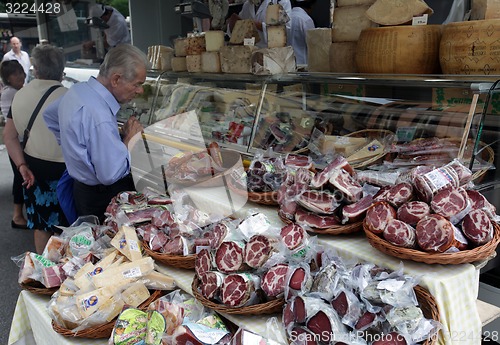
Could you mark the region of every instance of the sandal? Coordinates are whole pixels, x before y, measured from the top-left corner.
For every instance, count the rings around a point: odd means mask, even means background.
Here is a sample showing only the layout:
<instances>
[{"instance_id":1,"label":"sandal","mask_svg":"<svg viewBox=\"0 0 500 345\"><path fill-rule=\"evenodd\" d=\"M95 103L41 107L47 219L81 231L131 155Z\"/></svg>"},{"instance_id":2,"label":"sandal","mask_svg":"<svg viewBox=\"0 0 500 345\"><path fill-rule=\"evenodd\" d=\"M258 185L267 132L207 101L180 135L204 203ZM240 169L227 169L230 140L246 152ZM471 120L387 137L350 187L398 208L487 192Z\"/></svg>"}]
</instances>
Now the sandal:
<instances>
[{"instance_id":1,"label":"sandal","mask_svg":"<svg viewBox=\"0 0 500 345\"><path fill-rule=\"evenodd\" d=\"M11 227L14 229L28 229L28 228L27 224L19 224L15 223L12 219L11 222Z\"/></svg>"}]
</instances>

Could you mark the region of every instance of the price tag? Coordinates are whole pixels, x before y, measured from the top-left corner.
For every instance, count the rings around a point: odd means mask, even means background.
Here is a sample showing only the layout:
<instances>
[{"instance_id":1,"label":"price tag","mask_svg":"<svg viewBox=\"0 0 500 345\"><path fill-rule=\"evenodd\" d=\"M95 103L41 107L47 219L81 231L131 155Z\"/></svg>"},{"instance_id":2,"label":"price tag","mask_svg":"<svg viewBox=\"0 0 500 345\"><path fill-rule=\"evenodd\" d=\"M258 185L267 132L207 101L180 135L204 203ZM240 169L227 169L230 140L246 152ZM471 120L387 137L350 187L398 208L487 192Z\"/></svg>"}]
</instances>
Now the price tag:
<instances>
[{"instance_id":1,"label":"price tag","mask_svg":"<svg viewBox=\"0 0 500 345\"><path fill-rule=\"evenodd\" d=\"M253 38L244 38L244 46L254 46L255 44L255 37L251 37Z\"/></svg>"},{"instance_id":2,"label":"price tag","mask_svg":"<svg viewBox=\"0 0 500 345\"><path fill-rule=\"evenodd\" d=\"M408 142L413 140L416 131L416 127L398 127L396 131L396 140L399 142Z\"/></svg>"},{"instance_id":3,"label":"price tag","mask_svg":"<svg viewBox=\"0 0 500 345\"><path fill-rule=\"evenodd\" d=\"M412 21L412 25L427 25L428 21L428 14L424 14L421 16L413 17Z\"/></svg>"}]
</instances>

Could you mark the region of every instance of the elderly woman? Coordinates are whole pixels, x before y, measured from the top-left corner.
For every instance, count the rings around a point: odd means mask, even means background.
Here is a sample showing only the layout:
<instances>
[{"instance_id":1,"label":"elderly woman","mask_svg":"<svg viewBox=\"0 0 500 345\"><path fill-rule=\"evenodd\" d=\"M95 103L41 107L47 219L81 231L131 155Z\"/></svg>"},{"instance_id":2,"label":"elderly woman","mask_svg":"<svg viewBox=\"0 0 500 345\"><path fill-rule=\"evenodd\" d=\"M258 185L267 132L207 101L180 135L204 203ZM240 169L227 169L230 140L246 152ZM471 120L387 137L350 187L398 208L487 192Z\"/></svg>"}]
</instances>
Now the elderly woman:
<instances>
[{"instance_id":1,"label":"elderly woman","mask_svg":"<svg viewBox=\"0 0 500 345\"><path fill-rule=\"evenodd\" d=\"M40 45L34 48L32 55L35 79L16 93L13 100L11 110L12 121L7 121L3 135L4 142L7 148L9 155L15 164L23 179L25 202L29 228L34 230L34 240L37 253L42 253L47 241L54 232L59 232L57 225L68 225L64 215L58 203L56 189L57 183L65 169L64 162L61 149L56 140L45 124L42 114L46 106L62 95L67 91L61 84L65 62L62 50L51 45ZM27 128L30 135L23 135L23 146L19 139L19 134L25 133Z\"/></svg>"}]
</instances>

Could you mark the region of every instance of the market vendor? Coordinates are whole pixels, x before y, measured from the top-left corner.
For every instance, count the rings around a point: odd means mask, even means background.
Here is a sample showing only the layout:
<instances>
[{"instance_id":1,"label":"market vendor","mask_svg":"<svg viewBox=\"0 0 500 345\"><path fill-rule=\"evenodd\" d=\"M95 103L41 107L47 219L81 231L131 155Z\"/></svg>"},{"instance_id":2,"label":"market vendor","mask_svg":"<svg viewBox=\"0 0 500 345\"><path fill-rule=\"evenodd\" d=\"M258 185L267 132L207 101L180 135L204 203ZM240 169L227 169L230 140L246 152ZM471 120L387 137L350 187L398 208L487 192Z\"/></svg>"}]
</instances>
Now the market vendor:
<instances>
[{"instance_id":1,"label":"market vendor","mask_svg":"<svg viewBox=\"0 0 500 345\"><path fill-rule=\"evenodd\" d=\"M90 10L90 17L101 19L109 28L104 29L105 37L105 48L111 48L124 43L131 44L131 39L127 23L125 18L119 11L112 7L101 4L95 4ZM91 49L95 43L94 41L88 41L83 44L85 49Z\"/></svg>"},{"instance_id":2,"label":"market vendor","mask_svg":"<svg viewBox=\"0 0 500 345\"><path fill-rule=\"evenodd\" d=\"M147 59L145 54L134 46L123 44L109 51L100 67L97 78L91 77L88 81L74 85L66 95L50 106L43 115L48 126L60 141L68 172L74 180L73 192L78 216L95 215L103 222L106 208L113 197L122 191L135 190L131 172L130 156L127 147L133 136L142 131L143 127L134 116L130 117L123 127L120 135L116 116L120 108L120 104L127 103L144 91L142 86L146 77Z\"/></svg>"}]
</instances>

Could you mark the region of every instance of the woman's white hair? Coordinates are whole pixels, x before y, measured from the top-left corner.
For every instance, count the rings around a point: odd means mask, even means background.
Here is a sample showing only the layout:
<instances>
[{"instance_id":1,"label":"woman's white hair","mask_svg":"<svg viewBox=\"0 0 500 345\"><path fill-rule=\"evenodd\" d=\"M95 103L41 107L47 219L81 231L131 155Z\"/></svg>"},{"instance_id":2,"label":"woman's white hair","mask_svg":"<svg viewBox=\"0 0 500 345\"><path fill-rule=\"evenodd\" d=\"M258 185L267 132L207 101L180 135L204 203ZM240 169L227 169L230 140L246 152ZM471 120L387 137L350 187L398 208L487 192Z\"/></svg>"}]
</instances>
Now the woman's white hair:
<instances>
[{"instance_id":1,"label":"woman's white hair","mask_svg":"<svg viewBox=\"0 0 500 345\"><path fill-rule=\"evenodd\" d=\"M148 68L148 62L146 54L136 47L129 44L120 44L110 50L106 55L103 62L100 67L98 74L108 79L112 73L120 73L126 81L131 81L136 78L138 69L140 67Z\"/></svg>"}]
</instances>

